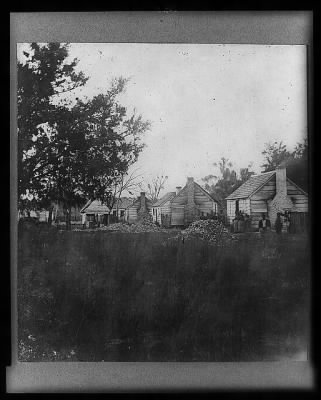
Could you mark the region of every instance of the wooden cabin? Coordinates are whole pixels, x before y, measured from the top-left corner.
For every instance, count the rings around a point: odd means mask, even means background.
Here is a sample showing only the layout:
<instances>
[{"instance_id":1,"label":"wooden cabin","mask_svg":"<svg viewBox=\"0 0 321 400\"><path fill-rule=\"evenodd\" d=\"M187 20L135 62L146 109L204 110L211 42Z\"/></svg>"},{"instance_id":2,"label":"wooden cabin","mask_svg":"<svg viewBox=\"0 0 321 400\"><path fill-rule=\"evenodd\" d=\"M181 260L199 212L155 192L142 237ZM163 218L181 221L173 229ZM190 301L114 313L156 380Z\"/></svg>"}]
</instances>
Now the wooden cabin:
<instances>
[{"instance_id":1,"label":"wooden cabin","mask_svg":"<svg viewBox=\"0 0 321 400\"><path fill-rule=\"evenodd\" d=\"M99 200L91 200L87 202L85 206L81 209L82 219L82 223L88 227L94 224L98 224L106 225L110 223L121 222L127 222L127 215L126 210L133 200L126 197L124 197L117 200L114 205L112 209L105 205Z\"/></svg>"},{"instance_id":2,"label":"wooden cabin","mask_svg":"<svg viewBox=\"0 0 321 400\"><path fill-rule=\"evenodd\" d=\"M294 232L300 232L306 229L308 213L308 194L286 176L286 168L281 166L274 171L251 176L248 180L230 195L226 198L227 204L227 212L228 222L231 223L235 217L236 213L240 211L250 216L252 230L257 230L259 221L262 217L262 214L269 218L273 229L278 212L282 214L289 213Z\"/></svg>"},{"instance_id":3,"label":"wooden cabin","mask_svg":"<svg viewBox=\"0 0 321 400\"><path fill-rule=\"evenodd\" d=\"M86 204L81 210L82 220L82 224L86 226L87 227L92 227L97 224L101 224L106 225L108 224L108 216L110 213L110 209L104 204L99 200L95 199L96 200L89 200Z\"/></svg>"},{"instance_id":4,"label":"wooden cabin","mask_svg":"<svg viewBox=\"0 0 321 400\"><path fill-rule=\"evenodd\" d=\"M194 181L193 177L187 178L187 183L176 195L171 202L171 219L170 226L186 226L201 217L213 216L218 214L219 208L219 203L204 189Z\"/></svg>"},{"instance_id":5,"label":"wooden cabin","mask_svg":"<svg viewBox=\"0 0 321 400\"><path fill-rule=\"evenodd\" d=\"M118 199L115 204L111 210L111 221L109 222L127 222L128 219L127 212L128 207L132 204L134 200L132 198L122 197L123 198Z\"/></svg>"},{"instance_id":6,"label":"wooden cabin","mask_svg":"<svg viewBox=\"0 0 321 400\"><path fill-rule=\"evenodd\" d=\"M127 222L132 223L139 221L142 218L149 215L152 220L152 201L148 198L146 197L145 192L141 192L140 196L130 205L127 208L126 212L127 218Z\"/></svg>"},{"instance_id":7,"label":"wooden cabin","mask_svg":"<svg viewBox=\"0 0 321 400\"><path fill-rule=\"evenodd\" d=\"M152 214L153 222L163 226L170 226L171 214L171 203L174 197L176 196L177 192L168 192L168 193L164 195L161 199L157 200L152 206ZM181 189L180 187L176 189Z\"/></svg>"}]
</instances>

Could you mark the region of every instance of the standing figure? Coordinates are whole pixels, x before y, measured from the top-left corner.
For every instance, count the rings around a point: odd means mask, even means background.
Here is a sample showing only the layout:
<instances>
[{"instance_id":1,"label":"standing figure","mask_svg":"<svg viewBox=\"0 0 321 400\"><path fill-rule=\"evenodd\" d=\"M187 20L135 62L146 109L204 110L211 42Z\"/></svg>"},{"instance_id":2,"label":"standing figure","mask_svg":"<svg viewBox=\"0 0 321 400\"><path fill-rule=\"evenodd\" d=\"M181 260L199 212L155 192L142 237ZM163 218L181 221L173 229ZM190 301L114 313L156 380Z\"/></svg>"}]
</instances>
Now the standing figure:
<instances>
[{"instance_id":1,"label":"standing figure","mask_svg":"<svg viewBox=\"0 0 321 400\"><path fill-rule=\"evenodd\" d=\"M245 227L244 216L242 212L240 210L238 221L238 232L243 233L245 231Z\"/></svg>"},{"instance_id":2,"label":"standing figure","mask_svg":"<svg viewBox=\"0 0 321 400\"><path fill-rule=\"evenodd\" d=\"M282 231L282 226L283 226L281 218L281 214L279 213L277 213L277 217L275 223L275 229L277 234L280 234Z\"/></svg>"},{"instance_id":3,"label":"standing figure","mask_svg":"<svg viewBox=\"0 0 321 400\"><path fill-rule=\"evenodd\" d=\"M270 230L271 226L270 220L265 218L265 214L263 212L262 217L263 218L259 220L259 231L263 233L269 230Z\"/></svg>"},{"instance_id":4,"label":"standing figure","mask_svg":"<svg viewBox=\"0 0 321 400\"><path fill-rule=\"evenodd\" d=\"M245 232L249 232L250 230L250 219L248 214L246 213L244 217L245 227Z\"/></svg>"}]
</instances>

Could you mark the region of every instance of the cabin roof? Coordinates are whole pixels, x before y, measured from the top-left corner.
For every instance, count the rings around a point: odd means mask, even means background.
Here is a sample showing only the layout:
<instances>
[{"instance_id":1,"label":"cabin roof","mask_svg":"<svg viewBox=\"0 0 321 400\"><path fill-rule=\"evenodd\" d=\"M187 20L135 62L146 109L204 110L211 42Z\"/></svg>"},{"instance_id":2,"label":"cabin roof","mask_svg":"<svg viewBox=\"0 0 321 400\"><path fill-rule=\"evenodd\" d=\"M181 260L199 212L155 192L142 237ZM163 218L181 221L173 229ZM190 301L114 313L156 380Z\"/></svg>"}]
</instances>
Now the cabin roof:
<instances>
[{"instance_id":1,"label":"cabin roof","mask_svg":"<svg viewBox=\"0 0 321 400\"><path fill-rule=\"evenodd\" d=\"M211 201L213 201L219 204L220 204L220 202L215 195L216 194L211 194L207 192L204 188L194 181L193 182L194 186L195 186L201 190L208 198ZM187 183L175 196L173 196L172 200L177 197L185 191L187 187Z\"/></svg>"},{"instance_id":2,"label":"cabin roof","mask_svg":"<svg viewBox=\"0 0 321 400\"><path fill-rule=\"evenodd\" d=\"M130 198L124 197L119 199L118 199L116 203L113 208L118 207L120 209L125 209L129 207L133 202L134 200Z\"/></svg>"},{"instance_id":3,"label":"cabin roof","mask_svg":"<svg viewBox=\"0 0 321 400\"><path fill-rule=\"evenodd\" d=\"M85 213L89 214L94 213L109 213L110 210L108 206L104 205L101 201L96 199L97 200L89 200L85 205L80 211L81 213ZM114 208L118 207L118 209L125 209L132 204L133 201L134 200L126 197L122 198L118 199L115 203L113 207Z\"/></svg>"},{"instance_id":4,"label":"cabin roof","mask_svg":"<svg viewBox=\"0 0 321 400\"><path fill-rule=\"evenodd\" d=\"M140 204L141 198L140 200L141 196L138 196L138 198L132 202L131 202L127 208L131 206L133 206L139 204ZM148 196L145 196L146 204L146 206L147 204L150 208L153 204L152 200L147 197Z\"/></svg>"},{"instance_id":5,"label":"cabin roof","mask_svg":"<svg viewBox=\"0 0 321 400\"><path fill-rule=\"evenodd\" d=\"M109 213L110 211L110 209L99 200L89 200L86 205L82 208L80 212L83 213L89 214L102 213Z\"/></svg>"},{"instance_id":6,"label":"cabin roof","mask_svg":"<svg viewBox=\"0 0 321 400\"><path fill-rule=\"evenodd\" d=\"M199 185L198 183L194 182L194 185L196 185L209 199L218 203L219 203L219 200L217 200L216 196L207 192L204 188Z\"/></svg>"},{"instance_id":7,"label":"cabin roof","mask_svg":"<svg viewBox=\"0 0 321 400\"><path fill-rule=\"evenodd\" d=\"M176 192L168 192L160 199L155 202L152 206L155 207L159 207L161 206L168 201L171 201L175 196L176 198Z\"/></svg>"},{"instance_id":8,"label":"cabin roof","mask_svg":"<svg viewBox=\"0 0 321 400\"><path fill-rule=\"evenodd\" d=\"M221 200L213 193L209 193L209 196L216 202L220 205L221 205Z\"/></svg>"},{"instance_id":9,"label":"cabin roof","mask_svg":"<svg viewBox=\"0 0 321 400\"><path fill-rule=\"evenodd\" d=\"M256 175L253 175L244 183L237 189L227 197L226 196L226 200L238 199L243 198L248 198L264 185L275 175L275 171L270 171L272 172L268 172Z\"/></svg>"},{"instance_id":10,"label":"cabin roof","mask_svg":"<svg viewBox=\"0 0 321 400\"><path fill-rule=\"evenodd\" d=\"M231 194L225 200L230 200L237 199L246 198L250 197L265 185L276 173L276 171L266 172L261 174L253 175L243 184ZM287 177L286 180L293 185L305 195L308 196L306 192L295 183Z\"/></svg>"}]
</instances>

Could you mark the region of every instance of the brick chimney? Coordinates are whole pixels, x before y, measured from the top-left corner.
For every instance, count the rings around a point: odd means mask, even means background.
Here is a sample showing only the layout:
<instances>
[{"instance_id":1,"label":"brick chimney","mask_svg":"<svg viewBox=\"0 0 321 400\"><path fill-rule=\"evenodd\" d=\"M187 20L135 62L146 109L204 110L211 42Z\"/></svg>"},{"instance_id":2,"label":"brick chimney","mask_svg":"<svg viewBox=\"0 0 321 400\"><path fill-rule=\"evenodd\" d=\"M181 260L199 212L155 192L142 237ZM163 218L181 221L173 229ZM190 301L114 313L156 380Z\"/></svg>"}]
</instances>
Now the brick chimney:
<instances>
[{"instance_id":1,"label":"brick chimney","mask_svg":"<svg viewBox=\"0 0 321 400\"><path fill-rule=\"evenodd\" d=\"M286 170L285 166L281 165L276 168L276 194L283 195L287 196L286 174Z\"/></svg>"},{"instance_id":2,"label":"brick chimney","mask_svg":"<svg viewBox=\"0 0 321 400\"><path fill-rule=\"evenodd\" d=\"M276 181L276 193L274 197L268 204L268 214L273 227L274 226L278 211L279 212L283 213L287 210L291 210L294 206L291 198L287 194L287 183L286 170L285 166L281 164L276 169L276 175L275 173Z\"/></svg>"},{"instance_id":3,"label":"brick chimney","mask_svg":"<svg viewBox=\"0 0 321 400\"><path fill-rule=\"evenodd\" d=\"M176 189L176 196L182 188L181 186L177 186Z\"/></svg>"},{"instance_id":4,"label":"brick chimney","mask_svg":"<svg viewBox=\"0 0 321 400\"><path fill-rule=\"evenodd\" d=\"M186 216L186 221L187 223L191 223L194 219L195 214L195 210L194 191L194 181L193 177L188 177L187 180L187 197Z\"/></svg>"},{"instance_id":5,"label":"brick chimney","mask_svg":"<svg viewBox=\"0 0 321 400\"><path fill-rule=\"evenodd\" d=\"M193 204L194 206L194 178L192 177L188 177L187 180L187 192L188 204Z\"/></svg>"},{"instance_id":6,"label":"brick chimney","mask_svg":"<svg viewBox=\"0 0 321 400\"><path fill-rule=\"evenodd\" d=\"M150 216L147 207L146 203L146 199L145 192L141 192L140 197L140 203L137 214L137 220L139 221L144 218L148 217L149 218Z\"/></svg>"},{"instance_id":7,"label":"brick chimney","mask_svg":"<svg viewBox=\"0 0 321 400\"><path fill-rule=\"evenodd\" d=\"M146 201L145 192L141 192L140 195L140 212L145 212L146 210Z\"/></svg>"}]
</instances>

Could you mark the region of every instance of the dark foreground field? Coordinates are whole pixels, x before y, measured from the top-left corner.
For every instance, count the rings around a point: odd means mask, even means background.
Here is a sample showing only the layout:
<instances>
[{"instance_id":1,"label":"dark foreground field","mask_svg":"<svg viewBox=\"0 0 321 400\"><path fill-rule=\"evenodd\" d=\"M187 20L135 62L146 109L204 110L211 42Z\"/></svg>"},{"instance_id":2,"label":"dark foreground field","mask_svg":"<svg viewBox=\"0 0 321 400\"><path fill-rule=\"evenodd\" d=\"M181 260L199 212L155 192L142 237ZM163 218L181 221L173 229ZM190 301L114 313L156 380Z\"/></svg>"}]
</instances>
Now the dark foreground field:
<instances>
[{"instance_id":1,"label":"dark foreground field","mask_svg":"<svg viewBox=\"0 0 321 400\"><path fill-rule=\"evenodd\" d=\"M34 227L19 231L18 278L18 328L19 360L24 361L254 361L293 359L304 359L307 353L309 334L309 248L305 237L290 235L280 237L274 234L263 239L258 235L243 236L224 247L209 246L196 240L183 242L167 239L171 235L164 233L144 233L136 234L101 232L70 232Z\"/></svg>"}]
</instances>

